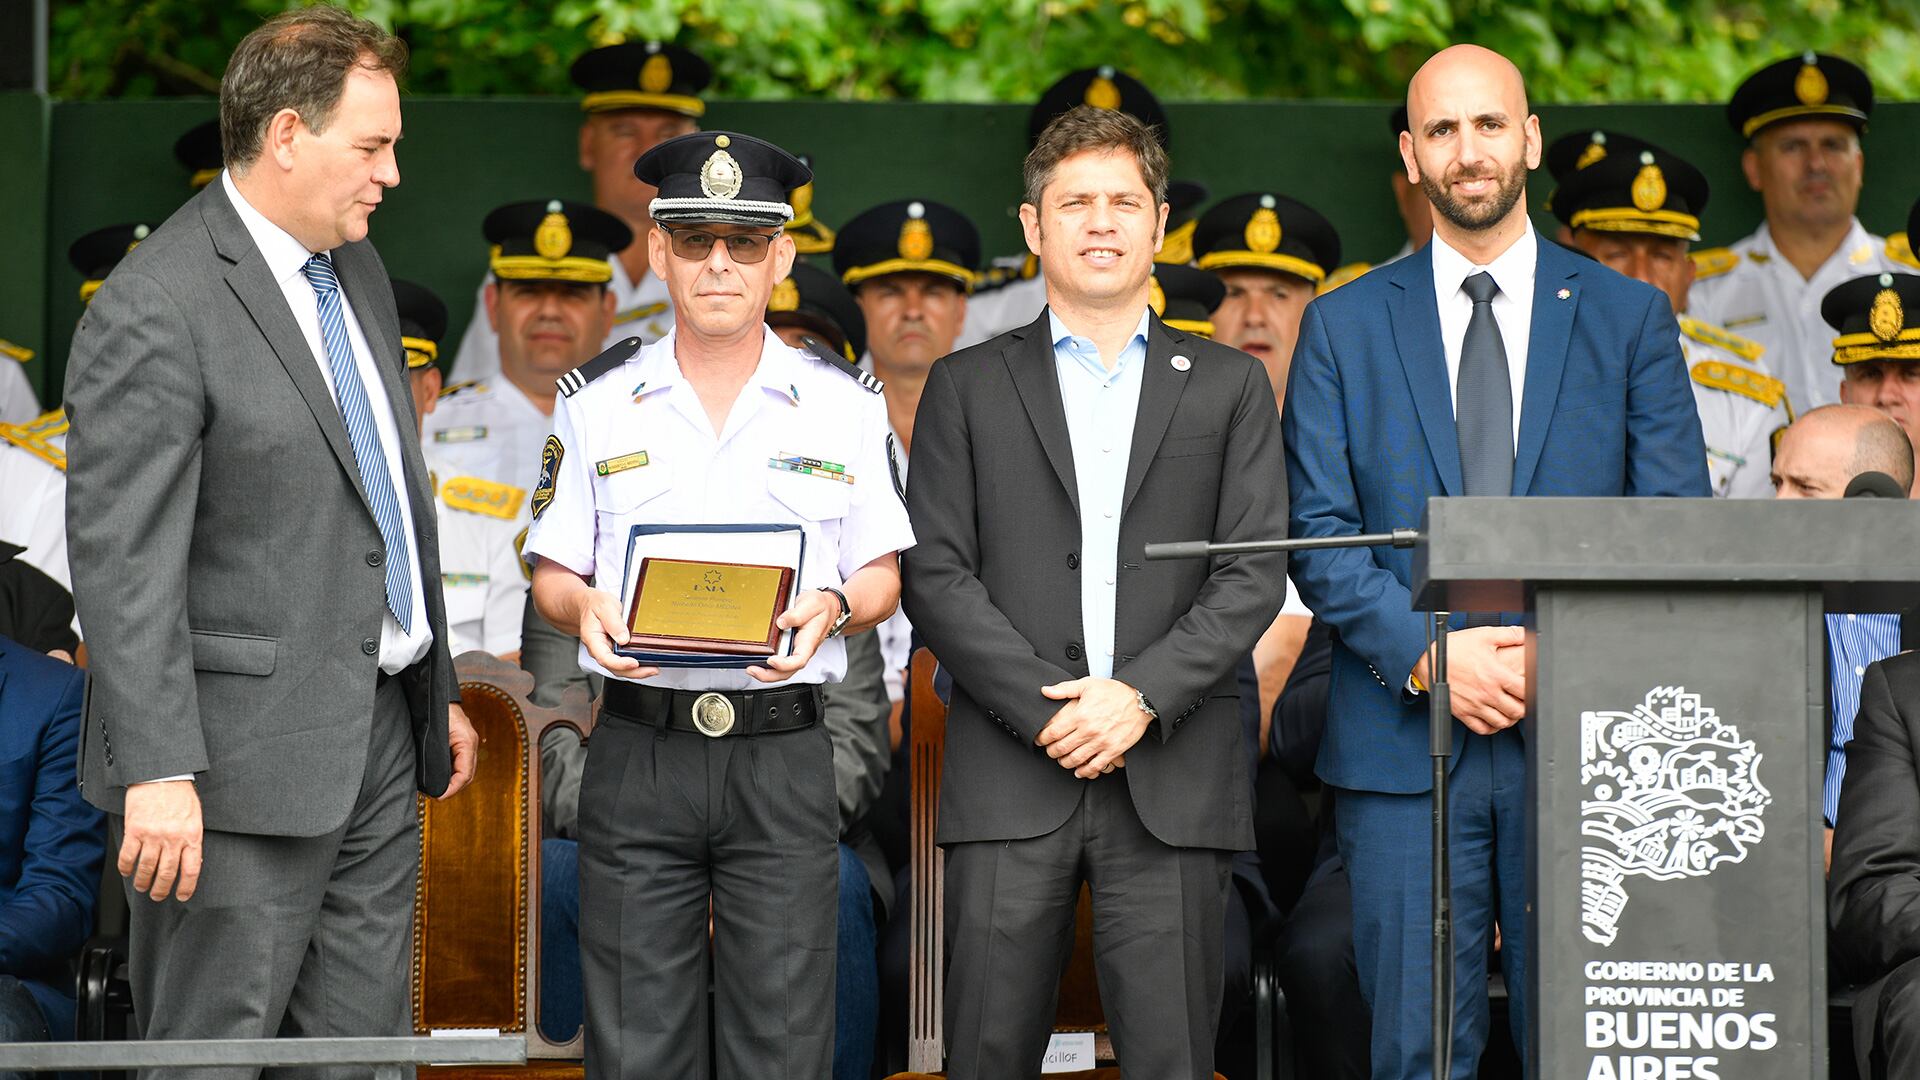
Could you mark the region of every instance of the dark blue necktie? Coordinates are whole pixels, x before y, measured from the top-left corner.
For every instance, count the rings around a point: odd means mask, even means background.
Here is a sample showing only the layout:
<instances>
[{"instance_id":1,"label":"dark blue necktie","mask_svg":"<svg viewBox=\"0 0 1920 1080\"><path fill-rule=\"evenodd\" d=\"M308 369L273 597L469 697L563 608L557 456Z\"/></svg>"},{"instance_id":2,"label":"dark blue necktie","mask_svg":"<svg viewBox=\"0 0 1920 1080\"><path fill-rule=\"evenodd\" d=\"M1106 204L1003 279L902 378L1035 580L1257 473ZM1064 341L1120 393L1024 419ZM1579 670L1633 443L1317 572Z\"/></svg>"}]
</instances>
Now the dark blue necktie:
<instances>
[{"instance_id":1,"label":"dark blue necktie","mask_svg":"<svg viewBox=\"0 0 1920 1080\"><path fill-rule=\"evenodd\" d=\"M1474 304L1462 345L1456 387L1456 431L1459 444L1465 495L1471 496L1510 496L1514 459L1512 387L1504 345L1491 302L1500 290L1490 274L1481 271L1466 278L1461 286Z\"/></svg>"},{"instance_id":2,"label":"dark blue necktie","mask_svg":"<svg viewBox=\"0 0 1920 1080\"><path fill-rule=\"evenodd\" d=\"M368 397L356 363L346 329L339 282L331 263L324 255L315 254L302 268L316 295L318 319L339 409L346 427L364 491L386 550L384 559L387 604L403 632L410 632L411 606L411 565L396 492L389 472Z\"/></svg>"}]
</instances>

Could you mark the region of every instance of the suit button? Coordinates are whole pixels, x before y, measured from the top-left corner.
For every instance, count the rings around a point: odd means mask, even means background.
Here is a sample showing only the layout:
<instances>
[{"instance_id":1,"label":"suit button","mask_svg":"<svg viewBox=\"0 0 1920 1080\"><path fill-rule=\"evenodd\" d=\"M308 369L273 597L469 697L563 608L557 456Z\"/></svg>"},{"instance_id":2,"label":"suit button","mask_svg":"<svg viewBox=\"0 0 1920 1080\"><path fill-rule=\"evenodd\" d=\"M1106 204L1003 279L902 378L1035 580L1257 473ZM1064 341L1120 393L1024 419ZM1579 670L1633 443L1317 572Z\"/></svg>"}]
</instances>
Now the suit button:
<instances>
[{"instance_id":1,"label":"suit button","mask_svg":"<svg viewBox=\"0 0 1920 1080\"><path fill-rule=\"evenodd\" d=\"M1082 647L1077 643L1069 643L1065 649L1065 654L1068 660L1073 661L1078 661L1082 656Z\"/></svg>"},{"instance_id":2,"label":"suit button","mask_svg":"<svg viewBox=\"0 0 1920 1080\"><path fill-rule=\"evenodd\" d=\"M1076 553L1069 553L1066 560L1069 569L1077 570L1079 567L1079 559Z\"/></svg>"},{"instance_id":3,"label":"suit button","mask_svg":"<svg viewBox=\"0 0 1920 1080\"><path fill-rule=\"evenodd\" d=\"M380 567L384 561L384 555L382 551L376 549L368 552L366 558L367 564L372 567Z\"/></svg>"},{"instance_id":4,"label":"suit button","mask_svg":"<svg viewBox=\"0 0 1920 1080\"><path fill-rule=\"evenodd\" d=\"M362 647L363 653L370 656L378 655L379 649L379 641L375 638L368 638L363 640Z\"/></svg>"}]
</instances>

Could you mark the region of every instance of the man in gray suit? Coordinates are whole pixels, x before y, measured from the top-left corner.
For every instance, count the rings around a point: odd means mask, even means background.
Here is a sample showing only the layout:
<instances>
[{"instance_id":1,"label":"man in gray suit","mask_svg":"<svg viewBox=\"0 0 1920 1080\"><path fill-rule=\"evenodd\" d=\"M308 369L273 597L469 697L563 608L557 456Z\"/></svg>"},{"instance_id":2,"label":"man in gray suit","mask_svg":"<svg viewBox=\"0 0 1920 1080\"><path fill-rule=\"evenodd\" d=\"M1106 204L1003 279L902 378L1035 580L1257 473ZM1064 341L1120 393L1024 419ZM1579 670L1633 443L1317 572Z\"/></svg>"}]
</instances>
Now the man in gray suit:
<instances>
[{"instance_id":1,"label":"man in gray suit","mask_svg":"<svg viewBox=\"0 0 1920 1080\"><path fill-rule=\"evenodd\" d=\"M1283 536L1287 504L1279 424L1266 371L1246 354L1170 328L1149 310L1150 264L1165 232L1167 157L1147 128L1128 114L1081 106L1054 120L1027 159L1022 225L1045 274L1049 308L1034 324L942 359L933 366L918 409L909 511L921 545L905 558L905 601L913 624L954 679L936 839L946 848L946 1028L949 1076L998 1080L1039 1075L1081 884L1091 886L1096 969L1119 1063L1130 1077L1211 1078L1232 851L1252 849L1251 789L1234 670L1284 602L1286 558L1278 554L1147 564L1144 543L1185 538L1239 541Z\"/></svg>"},{"instance_id":2,"label":"man in gray suit","mask_svg":"<svg viewBox=\"0 0 1920 1080\"><path fill-rule=\"evenodd\" d=\"M227 170L123 260L90 305L75 339L66 390L70 417L68 520L77 605L89 627L92 668L80 776L86 798L107 812L132 907L130 972L140 1028L149 1039L406 1034L408 934L419 852L414 791L450 797L472 776L475 749L446 644L433 502L417 441L391 284L366 235L368 216L399 177L394 157L405 46L372 24L325 5L277 16L240 43L223 78L220 113Z\"/></svg>"}]
</instances>

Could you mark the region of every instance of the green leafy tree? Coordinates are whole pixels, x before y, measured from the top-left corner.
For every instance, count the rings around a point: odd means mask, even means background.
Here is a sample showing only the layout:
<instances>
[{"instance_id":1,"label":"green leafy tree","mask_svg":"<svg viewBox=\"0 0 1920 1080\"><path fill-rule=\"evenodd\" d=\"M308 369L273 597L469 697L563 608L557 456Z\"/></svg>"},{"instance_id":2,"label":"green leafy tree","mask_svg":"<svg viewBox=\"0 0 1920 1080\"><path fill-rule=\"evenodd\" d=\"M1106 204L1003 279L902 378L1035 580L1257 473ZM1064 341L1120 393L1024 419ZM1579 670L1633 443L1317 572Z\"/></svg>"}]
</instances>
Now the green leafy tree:
<instances>
[{"instance_id":1,"label":"green leafy tree","mask_svg":"<svg viewBox=\"0 0 1920 1080\"><path fill-rule=\"evenodd\" d=\"M1153 0L558 0L348 0L348 7L403 34L415 51L410 90L428 94L566 94L568 64L583 48L634 38L675 39L694 46L717 67L716 94L722 97L1026 101L1069 69L1105 62L1134 73L1168 100L1395 98L1424 57L1451 42L1476 41L1507 54L1527 73L1534 98L1540 102L1715 101L1761 64L1808 47L1849 57L1866 65L1882 97L1907 98L1920 93L1920 6L1840 0ZM77 99L213 93L232 45L263 18L290 5L284 0L53 0L50 66L53 93Z\"/></svg>"}]
</instances>

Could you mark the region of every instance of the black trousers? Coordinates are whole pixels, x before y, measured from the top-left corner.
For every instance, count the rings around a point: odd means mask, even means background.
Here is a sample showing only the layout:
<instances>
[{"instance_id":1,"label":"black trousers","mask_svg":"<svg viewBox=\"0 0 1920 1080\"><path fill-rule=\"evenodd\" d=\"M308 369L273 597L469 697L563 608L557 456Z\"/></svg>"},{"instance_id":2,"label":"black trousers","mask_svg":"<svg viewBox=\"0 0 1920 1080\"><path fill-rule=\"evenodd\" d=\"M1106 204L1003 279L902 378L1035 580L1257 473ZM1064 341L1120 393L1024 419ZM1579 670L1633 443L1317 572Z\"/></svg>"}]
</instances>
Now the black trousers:
<instances>
[{"instance_id":1,"label":"black trousers","mask_svg":"<svg viewBox=\"0 0 1920 1080\"><path fill-rule=\"evenodd\" d=\"M1223 981L1223 957L1231 852L1167 846L1140 823L1122 771L1084 784L1080 805L1062 826L1047 835L1028 839L954 844L946 849L945 946L948 963L944 1002L949 1076L955 1080L1014 1080L1039 1076L1057 1005L1058 980L1073 944L1076 900L1083 882L1091 889L1095 969L1116 1057L1126 1080L1210 1080Z\"/></svg>"},{"instance_id":2,"label":"black trousers","mask_svg":"<svg viewBox=\"0 0 1920 1080\"><path fill-rule=\"evenodd\" d=\"M821 1080L832 1071L838 872L838 811L829 738L823 726L772 735L712 739L697 733L659 729L604 712L589 742L579 800L580 944L586 1027L585 1064L589 1080L704 1080L713 1076L762 1080ZM708 1049L710 976L712 992L713 1056Z\"/></svg>"}]
</instances>

